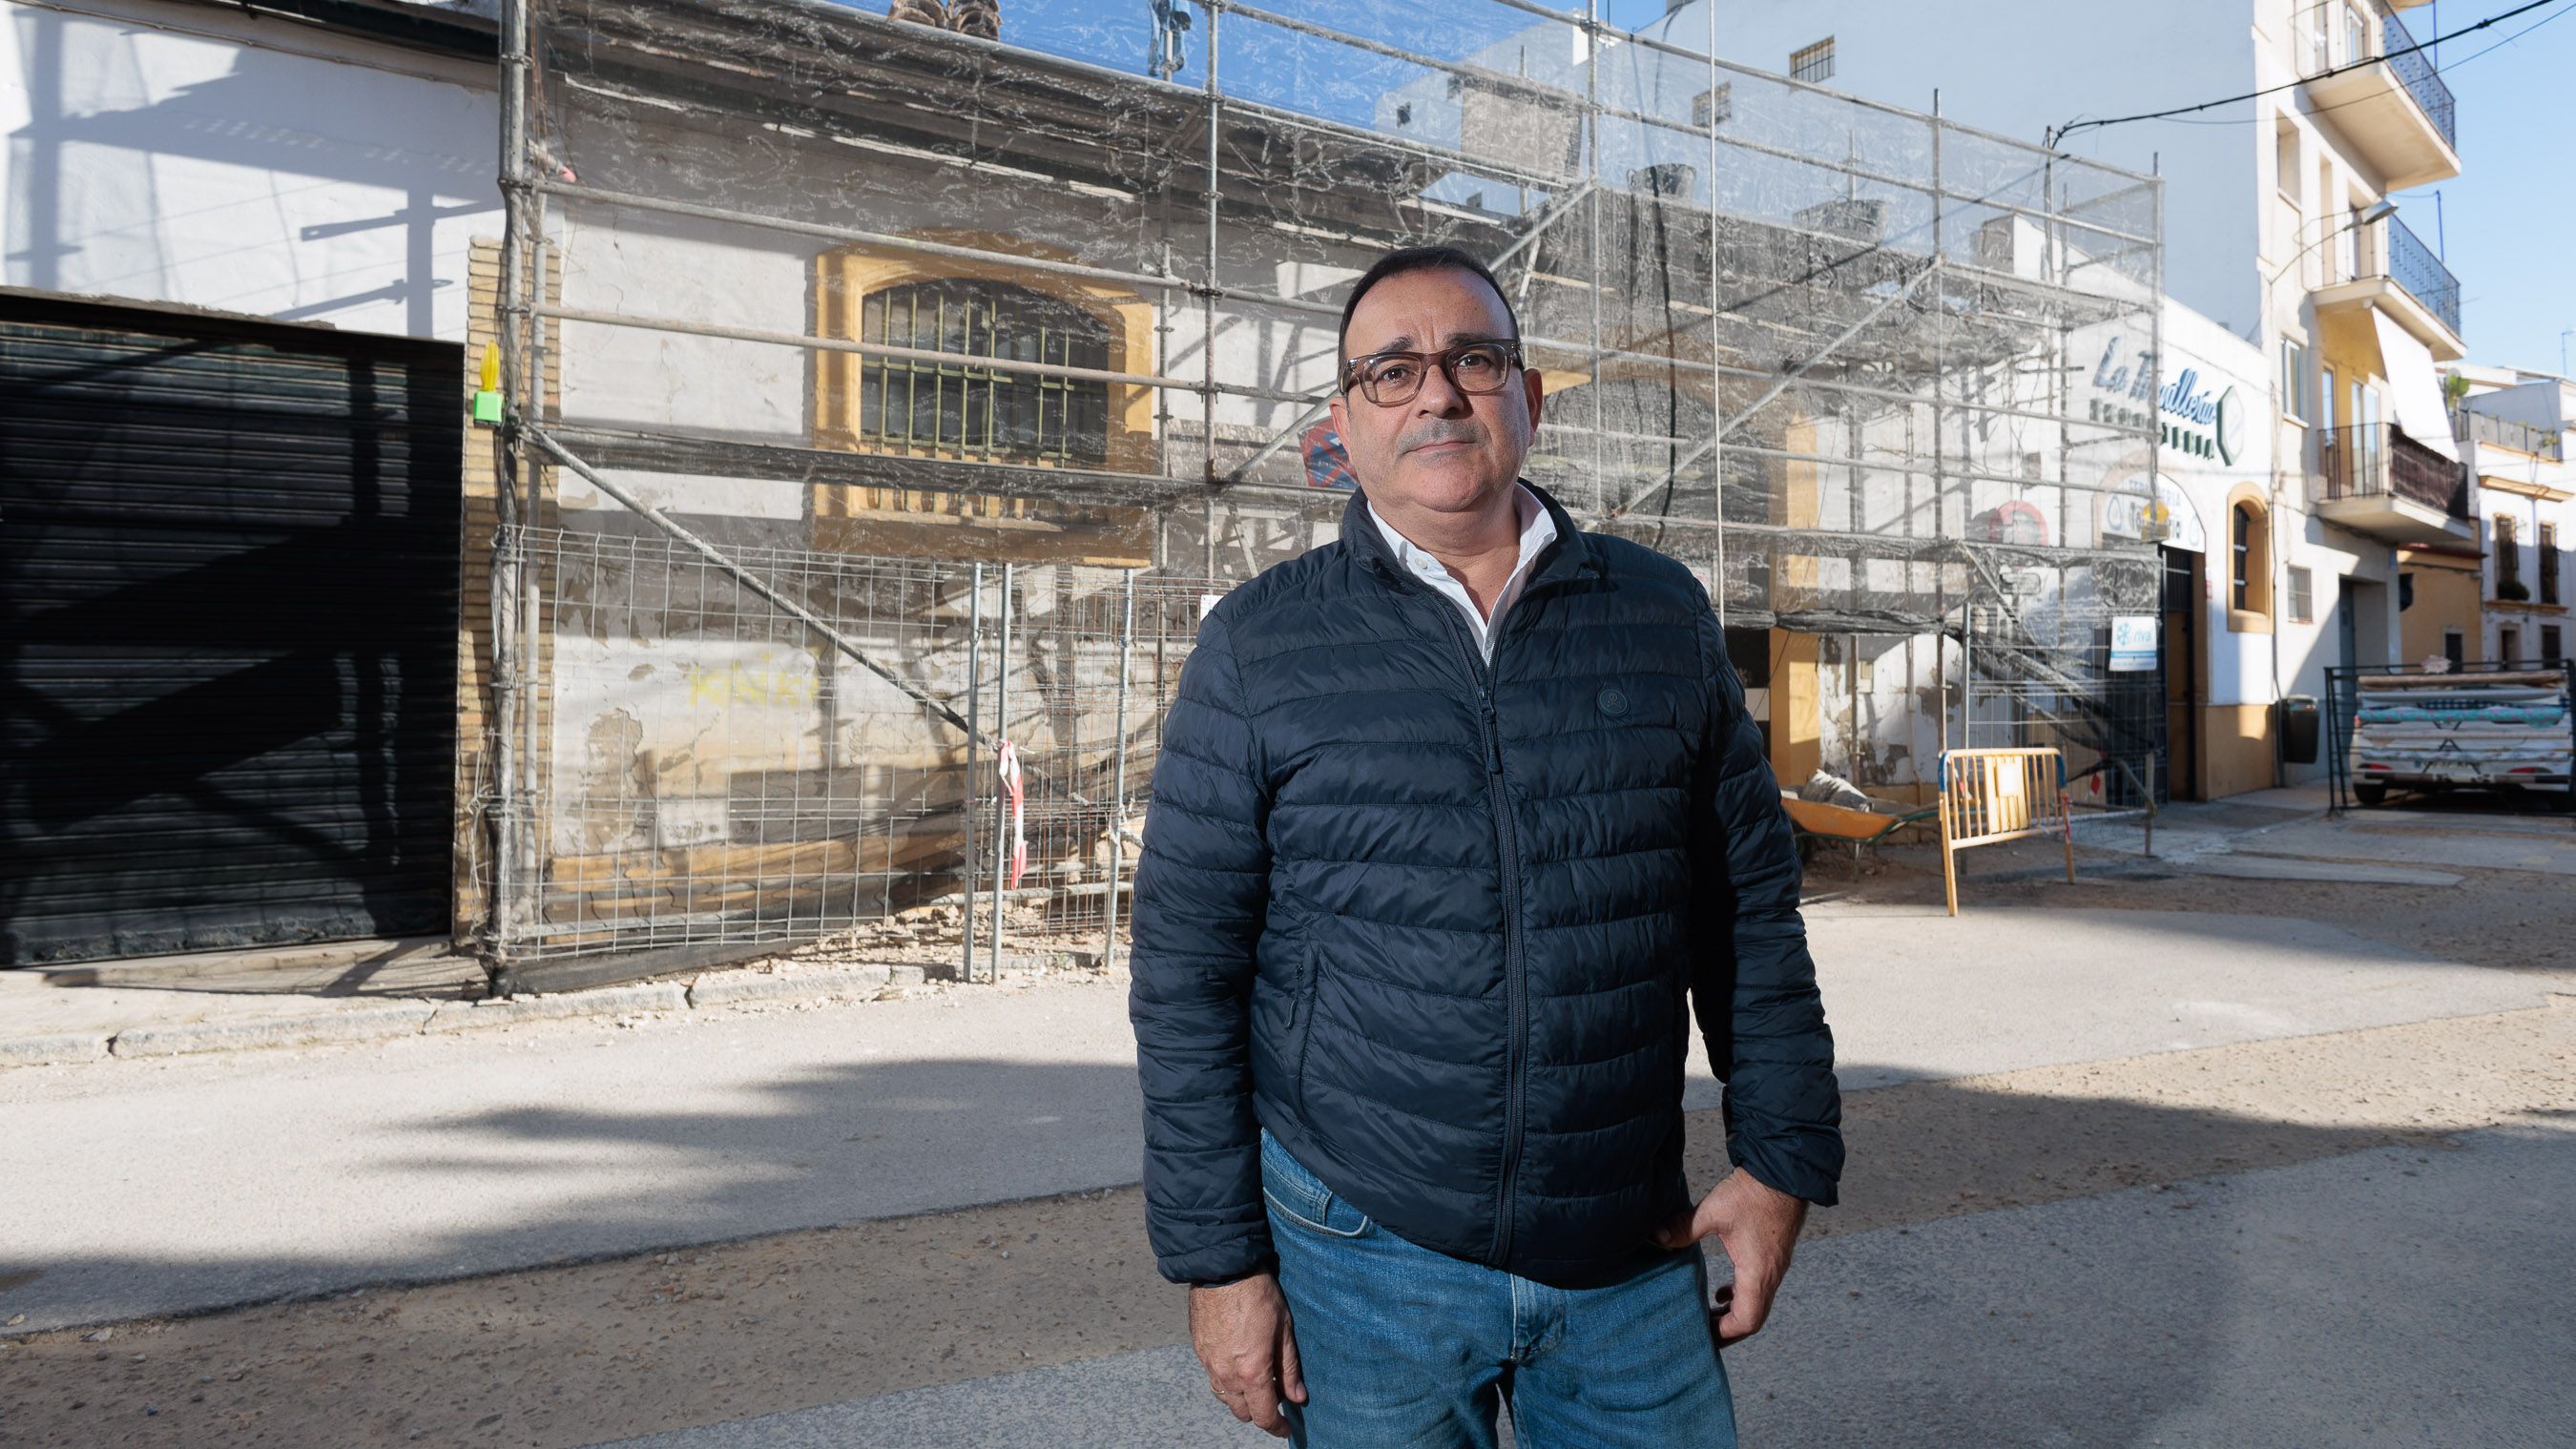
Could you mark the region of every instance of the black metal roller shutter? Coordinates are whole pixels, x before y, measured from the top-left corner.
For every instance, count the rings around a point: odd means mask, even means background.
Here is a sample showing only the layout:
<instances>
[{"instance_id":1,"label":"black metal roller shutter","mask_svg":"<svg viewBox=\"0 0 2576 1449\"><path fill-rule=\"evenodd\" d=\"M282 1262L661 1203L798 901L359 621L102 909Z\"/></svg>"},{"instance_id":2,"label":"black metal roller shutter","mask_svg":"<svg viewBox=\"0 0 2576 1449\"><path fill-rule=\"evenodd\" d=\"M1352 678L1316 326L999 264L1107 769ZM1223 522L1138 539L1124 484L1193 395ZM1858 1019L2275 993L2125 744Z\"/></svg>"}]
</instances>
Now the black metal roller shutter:
<instances>
[{"instance_id":1,"label":"black metal roller shutter","mask_svg":"<svg viewBox=\"0 0 2576 1449\"><path fill-rule=\"evenodd\" d=\"M0 294L0 966L311 940L442 932L449 921L462 361L456 346L23 294Z\"/></svg>"}]
</instances>

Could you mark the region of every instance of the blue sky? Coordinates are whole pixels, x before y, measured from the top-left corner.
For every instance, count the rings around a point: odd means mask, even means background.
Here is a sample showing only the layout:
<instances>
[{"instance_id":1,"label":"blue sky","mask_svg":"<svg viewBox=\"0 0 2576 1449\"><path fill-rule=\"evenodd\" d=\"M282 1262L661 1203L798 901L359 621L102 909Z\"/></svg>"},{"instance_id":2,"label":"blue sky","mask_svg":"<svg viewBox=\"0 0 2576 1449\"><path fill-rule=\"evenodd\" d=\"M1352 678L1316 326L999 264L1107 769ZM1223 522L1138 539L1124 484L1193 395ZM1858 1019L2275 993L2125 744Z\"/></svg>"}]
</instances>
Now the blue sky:
<instances>
[{"instance_id":1,"label":"blue sky","mask_svg":"<svg viewBox=\"0 0 2576 1449\"><path fill-rule=\"evenodd\" d=\"M2398 197L2406 223L2427 243L2440 238L2450 270L2461 280L2464 332L2471 362L2561 371L2561 332L2576 327L2576 15L2576 0L2570 0L2442 48L2439 64L2458 105L2457 129L2464 170L2461 177ZM2443 31L2453 31L2512 6L2508 0L2450 0L2437 6ZM2516 39L2477 56L2504 36L2545 20ZM2576 337L2568 337L2569 360L2576 363Z\"/></svg>"},{"instance_id":2,"label":"blue sky","mask_svg":"<svg viewBox=\"0 0 2576 1449\"><path fill-rule=\"evenodd\" d=\"M2462 284L2463 325L2472 361L2555 372L2561 369L2561 334L2576 325L2576 116L2576 16L2576 0L2564 2L2443 47L2437 60L2456 99L2464 175L2399 197L2405 222L2421 239L2438 245ZM1417 68L1236 19L1226 30L1221 67L1229 92L1365 125L1376 97L1422 74ZM1142 71L1150 34L1147 0L1005 0L1005 38L1014 43L1123 70ZM1437 32L1424 34L1421 8L1384 0L1271 0L1265 9L1428 54L1460 55L1537 22L1503 6L1451 6L1441 10ZM2456 30L2513 6L2516 0L2448 0L2408 13L2409 26L2419 38ZM1622 27L1643 27L1664 13L1663 0L1606 0L1605 18ZM1197 83L1204 74L1203 33L1192 31L1180 82ZM2568 336L2569 359L2576 362L2576 336ZM1579 0L1556 0L1566 10L1579 10Z\"/></svg>"}]
</instances>

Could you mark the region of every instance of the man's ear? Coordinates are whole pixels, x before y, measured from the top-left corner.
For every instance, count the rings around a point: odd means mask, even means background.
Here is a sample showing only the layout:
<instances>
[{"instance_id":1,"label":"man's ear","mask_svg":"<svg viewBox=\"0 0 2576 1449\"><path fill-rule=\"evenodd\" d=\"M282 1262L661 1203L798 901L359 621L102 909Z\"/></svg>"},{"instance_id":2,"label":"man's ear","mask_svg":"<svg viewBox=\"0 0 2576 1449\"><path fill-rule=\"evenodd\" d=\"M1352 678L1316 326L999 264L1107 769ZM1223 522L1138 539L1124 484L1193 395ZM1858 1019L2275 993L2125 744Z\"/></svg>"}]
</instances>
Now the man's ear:
<instances>
[{"instance_id":1,"label":"man's ear","mask_svg":"<svg viewBox=\"0 0 2576 1449\"><path fill-rule=\"evenodd\" d=\"M1345 396L1337 391L1327 397L1328 415L1336 433L1342 440L1346 453L1350 447L1351 431L1348 424L1348 410Z\"/></svg>"},{"instance_id":2,"label":"man's ear","mask_svg":"<svg viewBox=\"0 0 2576 1449\"><path fill-rule=\"evenodd\" d=\"M1540 372L1535 368L1524 365L1524 388L1530 430L1533 443L1541 416L1544 387Z\"/></svg>"}]
</instances>

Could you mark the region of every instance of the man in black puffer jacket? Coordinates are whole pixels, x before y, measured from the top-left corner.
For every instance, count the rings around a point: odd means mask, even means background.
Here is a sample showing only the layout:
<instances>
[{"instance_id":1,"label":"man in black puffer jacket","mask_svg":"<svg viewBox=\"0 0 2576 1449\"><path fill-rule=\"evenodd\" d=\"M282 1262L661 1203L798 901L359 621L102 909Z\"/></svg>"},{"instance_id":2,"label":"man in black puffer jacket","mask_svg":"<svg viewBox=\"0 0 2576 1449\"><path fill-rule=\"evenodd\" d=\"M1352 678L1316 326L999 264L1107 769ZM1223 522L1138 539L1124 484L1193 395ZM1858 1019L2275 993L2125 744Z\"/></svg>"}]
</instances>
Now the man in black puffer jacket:
<instances>
[{"instance_id":1,"label":"man in black puffer jacket","mask_svg":"<svg viewBox=\"0 0 2576 1449\"><path fill-rule=\"evenodd\" d=\"M1504 1395L1523 1445L1731 1446L1732 1404L1715 1349L1761 1326L1810 1203L1832 1204L1843 1159L1832 1051L1800 918L1793 838L1705 591L1681 565L1633 542L1579 531L1556 501L1519 480L1542 400L1507 300L1482 263L1451 249L1393 252L1354 284L1342 321L1343 384L1331 410L1360 482L1338 539L1233 590L1206 616L1167 719L1135 891L1132 1014L1145 1097L1148 1227L1163 1275L1190 1284L1193 1339L1216 1392L1238 1418L1319 1446L1490 1445ZM1731 1172L1694 1206L1683 1178L1681 1097L1694 1012L1725 1094ZM1699 1239L1714 1234L1734 1262L1734 1291L1709 1309Z\"/></svg>"}]
</instances>

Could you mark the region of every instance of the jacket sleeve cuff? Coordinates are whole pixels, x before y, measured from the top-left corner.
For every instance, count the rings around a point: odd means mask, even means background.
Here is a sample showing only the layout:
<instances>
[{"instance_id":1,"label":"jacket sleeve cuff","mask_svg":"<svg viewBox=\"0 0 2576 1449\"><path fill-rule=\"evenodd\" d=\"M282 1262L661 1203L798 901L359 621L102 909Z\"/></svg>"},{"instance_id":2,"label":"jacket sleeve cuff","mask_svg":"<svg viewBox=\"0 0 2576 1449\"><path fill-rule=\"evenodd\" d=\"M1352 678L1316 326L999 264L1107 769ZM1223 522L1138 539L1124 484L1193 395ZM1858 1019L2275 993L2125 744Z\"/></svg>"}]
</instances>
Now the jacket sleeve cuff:
<instances>
[{"instance_id":1,"label":"jacket sleeve cuff","mask_svg":"<svg viewBox=\"0 0 2576 1449\"><path fill-rule=\"evenodd\" d=\"M1730 1134L1728 1148L1732 1165L1775 1190L1822 1208L1838 1203L1838 1181L1843 1162L1843 1145L1837 1132L1793 1133L1790 1140L1760 1137L1740 1129Z\"/></svg>"},{"instance_id":2,"label":"jacket sleeve cuff","mask_svg":"<svg viewBox=\"0 0 2576 1449\"><path fill-rule=\"evenodd\" d=\"M1259 1273L1275 1271L1275 1255L1266 1231L1257 1236L1157 1258L1157 1269L1167 1281L1194 1287L1221 1286Z\"/></svg>"}]
</instances>

